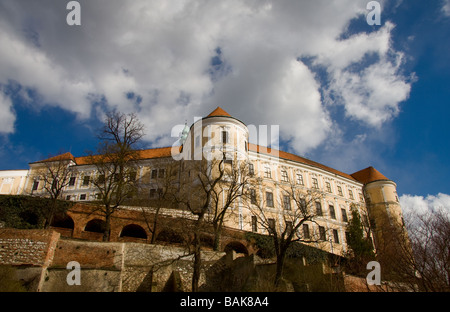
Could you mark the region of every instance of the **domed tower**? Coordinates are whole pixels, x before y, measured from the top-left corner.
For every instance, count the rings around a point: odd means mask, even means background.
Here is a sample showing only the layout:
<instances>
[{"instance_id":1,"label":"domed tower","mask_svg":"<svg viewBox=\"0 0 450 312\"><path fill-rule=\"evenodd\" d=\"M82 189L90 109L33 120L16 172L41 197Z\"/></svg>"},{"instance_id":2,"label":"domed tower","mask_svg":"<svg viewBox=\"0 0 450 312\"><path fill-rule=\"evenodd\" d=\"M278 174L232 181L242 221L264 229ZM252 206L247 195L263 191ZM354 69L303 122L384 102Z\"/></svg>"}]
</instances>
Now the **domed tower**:
<instances>
[{"instance_id":1,"label":"domed tower","mask_svg":"<svg viewBox=\"0 0 450 312\"><path fill-rule=\"evenodd\" d=\"M393 249L398 242L398 238L407 239L404 235L404 226L403 215L396 189L396 183L386 177L373 167L369 167L351 175L357 180L364 184L363 190L372 229L374 236L376 249L378 253L392 254L386 249ZM398 237L400 233L402 236Z\"/></svg>"},{"instance_id":2,"label":"domed tower","mask_svg":"<svg viewBox=\"0 0 450 312\"><path fill-rule=\"evenodd\" d=\"M241 121L233 117L221 108L218 107L207 116L202 118L198 118L190 128L183 145L183 158L187 160L200 160L204 158L210 160L223 158L223 153L225 153L227 161L234 161L248 159L248 144L249 132L247 126Z\"/></svg>"}]
</instances>

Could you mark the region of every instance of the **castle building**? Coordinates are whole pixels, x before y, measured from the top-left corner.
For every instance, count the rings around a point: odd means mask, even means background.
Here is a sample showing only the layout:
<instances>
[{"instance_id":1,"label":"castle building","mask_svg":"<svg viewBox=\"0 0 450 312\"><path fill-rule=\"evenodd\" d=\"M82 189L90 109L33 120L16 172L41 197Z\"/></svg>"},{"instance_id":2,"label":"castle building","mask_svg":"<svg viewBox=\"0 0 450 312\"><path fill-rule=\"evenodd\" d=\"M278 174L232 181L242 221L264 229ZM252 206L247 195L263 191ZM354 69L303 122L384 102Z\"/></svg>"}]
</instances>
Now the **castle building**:
<instances>
[{"instance_id":1,"label":"castle building","mask_svg":"<svg viewBox=\"0 0 450 312\"><path fill-rule=\"evenodd\" d=\"M293 216L298 205L290 192L297 191L312 199L311 207L314 211L314 219L308 220L298 227L297 234L312 246L343 257L348 251L346 236L346 229L351 213L351 209L357 209L363 221L391 220L401 224L402 212L396 192L396 184L372 167L367 168L352 174L345 173L297 155L259 144L251 143L256 128L248 126L219 107L207 116L196 120L190 127L186 126L181 134L178 146L139 150L135 178L145 180L149 186L148 193L150 199L158 193L158 180L170 174L170 167L175 165L190 176L196 175L181 163L192 160L211 159L221 159L225 154L225 164L237 168L243 163L251 176L250 182L245 188L251 196L238 198L232 203L229 213L229 217L224 220L224 226L244 231L266 234L270 231L263 224L262 220L268 221L270 228L282 230L293 226L288 216ZM97 192L90 179L98 174L89 157L74 157L70 152L52 158L31 163L28 171L6 171L0 172L1 193L6 194L43 194L44 188L41 169L45 164L63 160L67 166L74 169L70 180L64 190L62 199L80 202L88 202L96 199ZM370 238L377 242L373 232L367 231Z\"/></svg>"}]
</instances>

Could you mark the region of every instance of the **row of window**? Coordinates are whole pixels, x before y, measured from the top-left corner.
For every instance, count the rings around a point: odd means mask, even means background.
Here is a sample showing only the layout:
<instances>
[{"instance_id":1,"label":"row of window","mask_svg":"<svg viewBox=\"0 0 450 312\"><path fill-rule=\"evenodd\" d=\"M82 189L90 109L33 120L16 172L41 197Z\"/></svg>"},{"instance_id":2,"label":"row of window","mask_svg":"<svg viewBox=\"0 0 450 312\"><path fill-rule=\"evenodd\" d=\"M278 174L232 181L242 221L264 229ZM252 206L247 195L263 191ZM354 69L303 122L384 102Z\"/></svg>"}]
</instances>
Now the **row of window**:
<instances>
[{"instance_id":1,"label":"row of window","mask_svg":"<svg viewBox=\"0 0 450 312\"><path fill-rule=\"evenodd\" d=\"M273 208L274 204L273 193L266 190L266 207ZM291 210L291 199L289 195L283 195L283 208L286 210ZM323 216L322 204L318 201L315 202L316 216ZM250 194L251 204L257 204L256 193L256 189L251 189ZM329 212L331 219L336 219L336 215L334 205L329 204L328 209L329 207ZM347 212L345 208L341 208L341 214L343 222L348 222ZM301 208L306 208L306 200L302 198L300 201Z\"/></svg>"},{"instance_id":2,"label":"row of window","mask_svg":"<svg viewBox=\"0 0 450 312\"><path fill-rule=\"evenodd\" d=\"M151 179L164 178L165 176L165 169L153 169L151 172ZM90 185L91 180L91 176L89 175L84 175L82 178L81 186L86 187ZM70 177L67 186L69 187L73 187L75 186L77 177ZM34 191L38 190L40 183L41 182L37 179L33 182L32 191ZM136 180L137 174L136 172L132 172L128 175L128 179L132 181ZM105 175L99 175L98 178L98 183L103 183L105 180ZM118 181L119 177L118 173L114 177L114 182Z\"/></svg>"},{"instance_id":3,"label":"row of window","mask_svg":"<svg viewBox=\"0 0 450 312\"><path fill-rule=\"evenodd\" d=\"M304 181L302 173L296 173L296 184L298 185L305 186ZM270 166L265 166L264 171L264 178L272 179L272 172ZM281 170L281 182L289 182L289 178L287 170ZM319 190L319 186L318 179L312 176L312 188L318 190ZM331 194L333 193L330 181L325 181L325 191ZM344 194L341 186L337 184L337 195L344 197ZM254 175L255 173L253 164L249 164L249 174ZM348 195L351 200L355 200L353 192L350 188L348 191ZM363 196L360 192L359 199L362 203L364 200Z\"/></svg>"},{"instance_id":4,"label":"row of window","mask_svg":"<svg viewBox=\"0 0 450 312\"><path fill-rule=\"evenodd\" d=\"M306 240L312 239L310 228L310 224L304 223L306 224L302 224L302 238ZM319 234L318 240L322 241L327 241L326 228L323 226L318 226ZM332 229L332 238L334 243L340 244L339 233L337 229ZM258 231L258 221L256 216L252 216L252 232L257 233ZM268 219L268 225L269 229L275 230L276 225L275 224L275 219ZM286 221L286 228L288 232L292 230L293 226L291 221ZM346 237L348 234L346 232Z\"/></svg>"}]
</instances>

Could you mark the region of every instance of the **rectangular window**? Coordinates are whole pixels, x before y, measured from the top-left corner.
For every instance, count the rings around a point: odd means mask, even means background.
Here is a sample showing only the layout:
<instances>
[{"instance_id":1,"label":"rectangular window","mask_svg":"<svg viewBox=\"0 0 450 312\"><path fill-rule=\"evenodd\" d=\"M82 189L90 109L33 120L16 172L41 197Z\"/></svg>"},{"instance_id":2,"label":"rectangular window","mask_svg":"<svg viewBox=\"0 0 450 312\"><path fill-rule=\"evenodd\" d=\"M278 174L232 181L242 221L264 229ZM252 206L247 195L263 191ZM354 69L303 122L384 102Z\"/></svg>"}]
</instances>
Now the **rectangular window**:
<instances>
[{"instance_id":1,"label":"rectangular window","mask_svg":"<svg viewBox=\"0 0 450 312\"><path fill-rule=\"evenodd\" d=\"M341 208L342 220L344 222L348 222L348 220L347 213L345 208Z\"/></svg>"},{"instance_id":2,"label":"rectangular window","mask_svg":"<svg viewBox=\"0 0 450 312\"><path fill-rule=\"evenodd\" d=\"M348 242L350 238L350 233L346 231L345 234L345 239L347 243L348 243Z\"/></svg>"},{"instance_id":3,"label":"rectangular window","mask_svg":"<svg viewBox=\"0 0 450 312\"><path fill-rule=\"evenodd\" d=\"M257 203L256 198L256 190L254 189L250 189L250 194L251 204L255 204Z\"/></svg>"},{"instance_id":4,"label":"rectangular window","mask_svg":"<svg viewBox=\"0 0 450 312\"><path fill-rule=\"evenodd\" d=\"M321 204L320 202L315 202L316 210L317 217L318 216L322 216L323 214Z\"/></svg>"},{"instance_id":5,"label":"rectangular window","mask_svg":"<svg viewBox=\"0 0 450 312\"><path fill-rule=\"evenodd\" d=\"M87 186L89 185L90 177L91 176L84 176L83 181L83 186Z\"/></svg>"},{"instance_id":6,"label":"rectangular window","mask_svg":"<svg viewBox=\"0 0 450 312\"><path fill-rule=\"evenodd\" d=\"M343 192L341 186L337 186L338 194L341 196L343 196Z\"/></svg>"},{"instance_id":7,"label":"rectangular window","mask_svg":"<svg viewBox=\"0 0 450 312\"><path fill-rule=\"evenodd\" d=\"M266 166L265 168L264 177L267 178L271 178L271 170L269 166Z\"/></svg>"},{"instance_id":8,"label":"rectangular window","mask_svg":"<svg viewBox=\"0 0 450 312\"><path fill-rule=\"evenodd\" d=\"M309 225L307 224L303 224L303 235L304 239L310 239L310 234Z\"/></svg>"},{"instance_id":9,"label":"rectangular window","mask_svg":"<svg viewBox=\"0 0 450 312\"><path fill-rule=\"evenodd\" d=\"M86 200L86 194L81 194L80 196L80 200Z\"/></svg>"},{"instance_id":10,"label":"rectangular window","mask_svg":"<svg viewBox=\"0 0 450 312\"><path fill-rule=\"evenodd\" d=\"M330 182L326 182L326 189L328 193L332 193L331 185Z\"/></svg>"},{"instance_id":11,"label":"rectangular window","mask_svg":"<svg viewBox=\"0 0 450 312\"><path fill-rule=\"evenodd\" d=\"M333 205L329 205L329 208L330 216L332 219L336 219L335 210Z\"/></svg>"},{"instance_id":12,"label":"rectangular window","mask_svg":"<svg viewBox=\"0 0 450 312\"><path fill-rule=\"evenodd\" d=\"M254 174L254 167L253 163L249 163L249 175L253 176Z\"/></svg>"},{"instance_id":13,"label":"rectangular window","mask_svg":"<svg viewBox=\"0 0 450 312\"><path fill-rule=\"evenodd\" d=\"M151 179L156 179L157 177L157 171L158 173L157 169L153 169L151 173Z\"/></svg>"},{"instance_id":14,"label":"rectangular window","mask_svg":"<svg viewBox=\"0 0 450 312\"><path fill-rule=\"evenodd\" d=\"M333 233L334 243L339 244L339 238L338 231L335 229L333 229Z\"/></svg>"},{"instance_id":15,"label":"rectangular window","mask_svg":"<svg viewBox=\"0 0 450 312\"><path fill-rule=\"evenodd\" d=\"M266 192L266 201L267 207L274 207L273 197L273 193L271 192Z\"/></svg>"},{"instance_id":16,"label":"rectangular window","mask_svg":"<svg viewBox=\"0 0 450 312\"><path fill-rule=\"evenodd\" d=\"M352 190L349 190L349 198L353 200L354 199Z\"/></svg>"},{"instance_id":17,"label":"rectangular window","mask_svg":"<svg viewBox=\"0 0 450 312\"><path fill-rule=\"evenodd\" d=\"M317 178L312 178L312 180L313 186L311 186L315 189L319 189L318 181Z\"/></svg>"},{"instance_id":18,"label":"rectangular window","mask_svg":"<svg viewBox=\"0 0 450 312\"><path fill-rule=\"evenodd\" d=\"M33 191L37 190L39 185L39 181L34 181L32 189Z\"/></svg>"},{"instance_id":19,"label":"rectangular window","mask_svg":"<svg viewBox=\"0 0 450 312\"><path fill-rule=\"evenodd\" d=\"M71 195L66 195L66 200L70 200L71 199Z\"/></svg>"},{"instance_id":20,"label":"rectangular window","mask_svg":"<svg viewBox=\"0 0 450 312\"><path fill-rule=\"evenodd\" d=\"M222 131L222 143L229 143L229 141L228 132L226 131Z\"/></svg>"},{"instance_id":21,"label":"rectangular window","mask_svg":"<svg viewBox=\"0 0 450 312\"><path fill-rule=\"evenodd\" d=\"M103 174L99 175L98 179L98 183L102 184L105 183L105 176L106 175Z\"/></svg>"},{"instance_id":22,"label":"rectangular window","mask_svg":"<svg viewBox=\"0 0 450 312\"><path fill-rule=\"evenodd\" d=\"M307 212L307 206L306 199L304 198L300 198L299 202L300 206L299 208L300 208L302 213L306 214Z\"/></svg>"},{"instance_id":23,"label":"rectangular window","mask_svg":"<svg viewBox=\"0 0 450 312\"><path fill-rule=\"evenodd\" d=\"M164 178L165 176L165 169L159 169L158 179L159 178Z\"/></svg>"},{"instance_id":24,"label":"rectangular window","mask_svg":"<svg viewBox=\"0 0 450 312\"><path fill-rule=\"evenodd\" d=\"M326 241L326 235L325 228L323 226L319 226L319 239L323 241Z\"/></svg>"},{"instance_id":25,"label":"rectangular window","mask_svg":"<svg viewBox=\"0 0 450 312\"><path fill-rule=\"evenodd\" d=\"M252 224L252 232L256 233L258 231L257 218L256 216L252 216L251 218Z\"/></svg>"},{"instance_id":26,"label":"rectangular window","mask_svg":"<svg viewBox=\"0 0 450 312\"><path fill-rule=\"evenodd\" d=\"M302 174L297 174L297 184L302 185L304 185L303 177Z\"/></svg>"},{"instance_id":27,"label":"rectangular window","mask_svg":"<svg viewBox=\"0 0 450 312\"><path fill-rule=\"evenodd\" d=\"M286 195L284 195L283 198L283 205L285 210L291 210L290 196Z\"/></svg>"},{"instance_id":28,"label":"rectangular window","mask_svg":"<svg viewBox=\"0 0 450 312\"><path fill-rule=\"evenodd\" d=\"M271 233L275 232L276 229L275 224L275 219L271 218L269 218L268 221L269 233Z\"/></svg>"},{"instance_id":29,"label":"rectangular window","mask_svg":"<svg viewBox=\"0 0 450 312\"><path fill-rule=\"evenodd\" d=\"M288 174L286 170L282 170L281 173L282 180L283 182L287 182L289 181Z\"/></svg>"},{"instance_id":30,"label":"rectangular window","mask_svg":"<svg viewBox=\"0 0 450 312\"><path fill-rule=\"evenodd\" d=\"M293 224L292 221L286 221L286 232L288 235L292 232L293 228Z\"/></svg>"},{"instance_id":31,"label":"rectangular window","mask_svg":"<svg viewBox=\"0 0 450 312\"><path fill-rule=\"evenodd\" d=\"M74 186L75 185L76 177L70 177L68 186Z\"/></svg>"}]
</instances>

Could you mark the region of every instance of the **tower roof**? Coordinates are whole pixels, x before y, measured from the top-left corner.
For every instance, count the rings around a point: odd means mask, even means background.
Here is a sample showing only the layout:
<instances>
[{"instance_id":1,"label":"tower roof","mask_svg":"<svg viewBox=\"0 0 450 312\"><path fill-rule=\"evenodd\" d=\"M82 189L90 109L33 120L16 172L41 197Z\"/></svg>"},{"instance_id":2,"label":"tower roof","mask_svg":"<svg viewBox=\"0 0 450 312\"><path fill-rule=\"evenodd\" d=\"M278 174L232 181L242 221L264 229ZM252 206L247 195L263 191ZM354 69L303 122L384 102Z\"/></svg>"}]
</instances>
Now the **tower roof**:
<instances>
[{"instance_id":1,"label":"tower roof","mask_svg":"<svg viewBox=\"0 0 450 312\"><path fill-rule=\"evenodd\" d=\"M367 184L371 182L383 180L385 181L389 181L389 179L382 174L377 170L371 166L367 168L359 171L352 174L350 175L360 182L364 184Z\"/></svg>"},{"instance_id":2,"label":"tower roof","mask_svg":"<svg viewBox=\"0 0 450 312\"><path fill-rule=\"evenodd\" d=\"M214 111L210 113L207 117L218 116L224 116L231 117L231 115L229 114L220 107L217 107Z\"/></svg>"}]
</instances>

